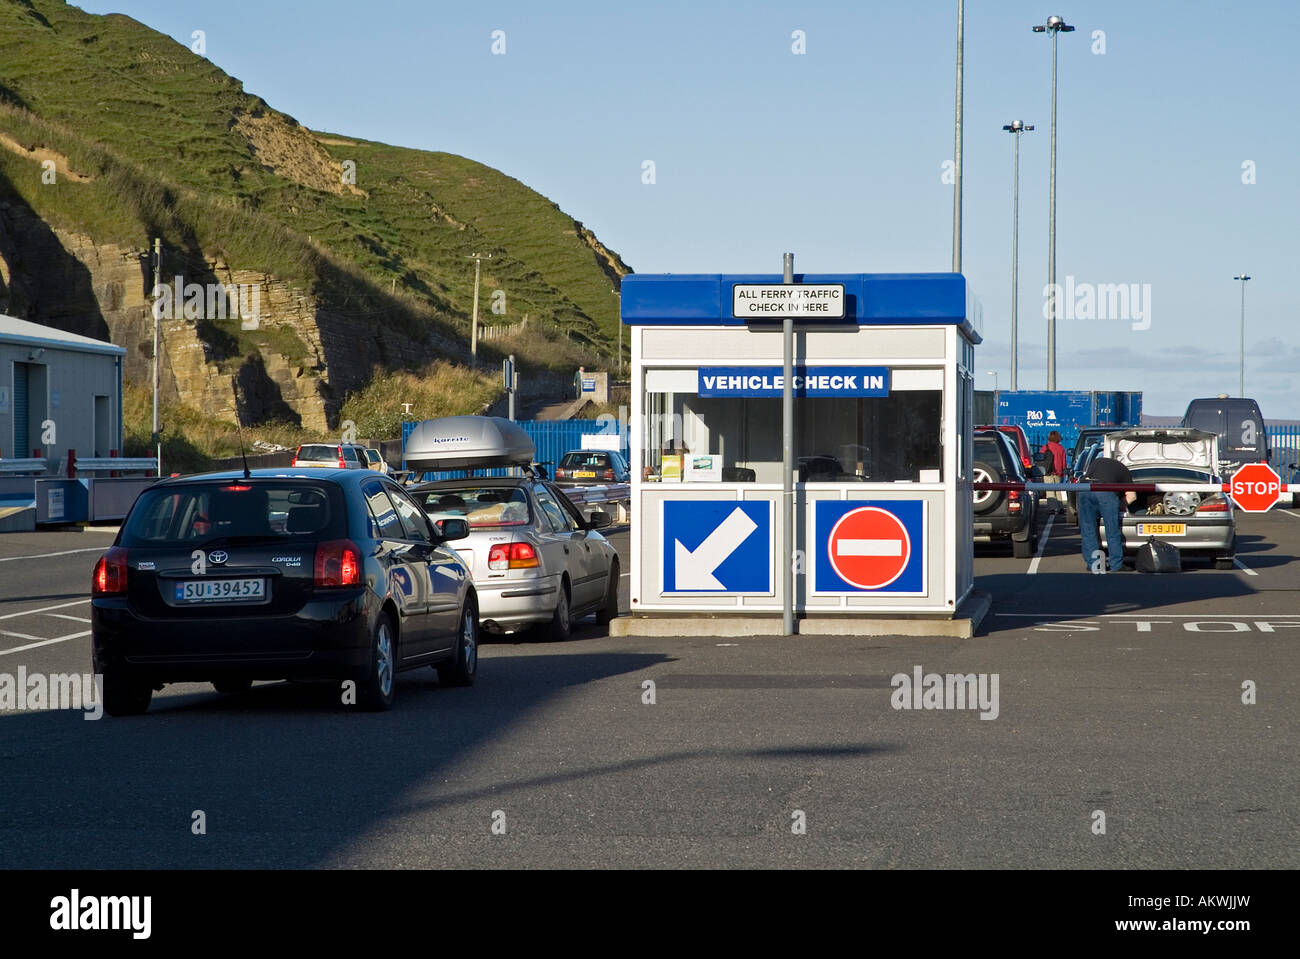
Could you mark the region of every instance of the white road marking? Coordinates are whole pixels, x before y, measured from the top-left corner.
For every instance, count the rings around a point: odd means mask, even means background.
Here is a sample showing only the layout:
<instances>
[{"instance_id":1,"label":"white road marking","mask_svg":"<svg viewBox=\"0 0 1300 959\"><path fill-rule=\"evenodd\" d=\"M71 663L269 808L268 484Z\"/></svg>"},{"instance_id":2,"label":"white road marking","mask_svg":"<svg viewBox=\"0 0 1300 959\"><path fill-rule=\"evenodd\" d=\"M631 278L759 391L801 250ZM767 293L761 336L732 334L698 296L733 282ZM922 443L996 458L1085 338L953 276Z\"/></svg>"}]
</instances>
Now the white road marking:
<instances>
[{"instance_id":1,"label":"white road marking","mask_svg":"<svg viewBox=\"0 0 1300 959\"><path fill-rule=\"evenodd\" d=\"M1028 574L1032 575L1036 574L1047 543L1049 539L1052 526L1056 517L1055 511L1048 518L1048 522L1040 536L1038 549L1028 568Z\"/></svg>"},{"instance_id":2,"label":"white road marking","mask_svg":"<svg viewBox=\"0 0 1300 959\"><path fill-rule=\"evenodd\" d=\"M1300 520L1300 514L1290 512L1280 511L1284 514L1294 519Z\"/></svg>"},{"instance_id":3,"label":"white road marking","mask_svg":"<svg viewBox=\"0 0 1300 959\"><path fill-rule=\"evenodd\" d=\"M4 562L37 559L63 556L87 552L104 552L104 547L100 547L86 548L42 554L31 555L27 556L5 557L0 557L0 562Z\"/></svg>"},{"instance_id":4,"label":"white road marking","mask_svg":"<svg viewBox=\"0 0 1300 959\"><path fill-rule=\"evenodd\" d=\"M1241 560L1234 557L1234 565L1238 567L1249 575L1257 577L1258 573L1244 564Z\"/></svg>"},{"instance_id":5,"label":"white road marking","mask_svg":"<svg viewBox=\"0 0 1300 959\"><path fill-rule=\"evenodd\" d=\"M1162 618L1216 619L1264 619L1295 618L1300 617L1300 613L1227 613L1221 614L1209 613L1187 614L1175 614L1159 612L1146 612L1140 613L1106 614L1090 614L1080 613L1076 614L1062 613L1053 615L1062 619L1129 618L1149 619ZM1013 617L1045 618L1053 614L1031 613L1016 613L998 612L996 616Z\"/></svg>"},{"instance_id":6,"label":"white road marking","mask_svg":"<svg viewBox=\"0 0 1300 959\"><path fill-rule=\"evenodd\" d=\"M60 609L85 603L90 602L90 597L82 599L41 608L0 615L0 620L14 618L42 613L52 610Z\"/></svg>"},{"instance_id":7,"label":"white road marking","mask_svg":"<svg viewBox=\"0 0 1300 959\"><path fill-rule=\"evenodd\" d=\"M51 617L86 623L90 623L93 621L89 618L57 613L45 613L44 615Z\"/></svg>"},{"instance_id":8,"label":"white road marking","mask_svg":"<svg viewBox=\"0 0 1300 959\"><path fill-rule=\"evenodd\" d=\"M49 645L84 637L91 635L91 631L85 631L61 637L34 642L27 645L10 649L0 650L0 656L12 654L43 646Z\"/></svg>"},{"instance_id":9,"label":"white road marking","mask_svg":"<svg viewBox=\"0 0 1300 959\"><path fill-rule=\"evenodd\" d=\"M0 636L4 636L27 640L39 640L42 638L26 634L4 630L0 630Z\"/></svg>"}]
</instances>

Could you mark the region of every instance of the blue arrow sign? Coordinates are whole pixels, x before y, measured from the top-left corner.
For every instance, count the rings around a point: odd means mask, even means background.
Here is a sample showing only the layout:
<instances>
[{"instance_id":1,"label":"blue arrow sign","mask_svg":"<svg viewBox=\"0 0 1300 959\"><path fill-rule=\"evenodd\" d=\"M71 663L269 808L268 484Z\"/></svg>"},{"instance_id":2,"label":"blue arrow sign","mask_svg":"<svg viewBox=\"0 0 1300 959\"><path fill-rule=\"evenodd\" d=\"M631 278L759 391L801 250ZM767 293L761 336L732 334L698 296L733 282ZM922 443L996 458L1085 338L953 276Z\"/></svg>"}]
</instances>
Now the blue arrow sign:
<instances>
[{"instance_id":1,"label":"blue arrow sign","mask_svg":"<svg viewBox=\"0 0 1300 959\"><path fill-rule=\"evenodd\" d=\"M666 500L661 503L662 557L662 594L687 593L772 594L773 505L771 501L748 502L734 500Z\"/></svg>"}]
</instances>

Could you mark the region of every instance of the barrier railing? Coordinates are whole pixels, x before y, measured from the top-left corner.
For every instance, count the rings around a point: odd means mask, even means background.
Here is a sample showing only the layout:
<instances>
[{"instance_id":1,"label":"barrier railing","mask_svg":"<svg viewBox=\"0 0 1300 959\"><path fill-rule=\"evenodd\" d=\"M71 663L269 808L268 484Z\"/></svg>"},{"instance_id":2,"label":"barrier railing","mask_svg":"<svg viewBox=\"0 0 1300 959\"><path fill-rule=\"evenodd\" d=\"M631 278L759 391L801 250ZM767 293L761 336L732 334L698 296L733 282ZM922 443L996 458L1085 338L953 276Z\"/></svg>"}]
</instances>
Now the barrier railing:
<instances>
[{"instance_id":1,"label":"barrier railing","mask_svg":"<svg viewBox=\"0 0 1300 959\"><path fill-rule=\"evenodd\" d=\"M579 487L560 487L571 502L578 506L613 503L617 509L616 520L620 523L628 522L630 518L630 484L611 484L603 486Z\"/></svg>"},{"instance_id":2,"label":"barrier railing","mask_svg":"<svg viewBox=\"0 0 1300 959\"><path fill-rule=\"evenodd\" d=\"M89 472L117 472L121 473L136 472L157 472L157 459L150 458L94 457L95 458L80 457L73 462L76 473Z\"/></svg>"},{"instance_id":3,"label":"barrier railing","mask_svg":"<svg viewBox=\"0 0 1300 959\"><path fill-rule=\"evenodd\" d=\"M43 474L49 471L49 461L44 458L0 459L0 474L9 475Z\"/></svg>"}]
</instances>

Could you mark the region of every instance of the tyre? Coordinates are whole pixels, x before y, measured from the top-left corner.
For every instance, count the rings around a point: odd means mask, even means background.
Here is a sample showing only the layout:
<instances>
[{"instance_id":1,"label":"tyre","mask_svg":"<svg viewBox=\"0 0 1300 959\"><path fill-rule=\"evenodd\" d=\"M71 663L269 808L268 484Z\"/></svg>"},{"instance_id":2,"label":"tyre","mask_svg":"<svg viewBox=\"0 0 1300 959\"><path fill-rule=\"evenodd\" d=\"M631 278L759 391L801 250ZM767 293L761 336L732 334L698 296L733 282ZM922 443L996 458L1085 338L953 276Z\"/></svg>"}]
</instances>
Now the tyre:
<instances>
[{"instance_id":1,"label":"tyre","mask_svg":"<svg viewBox=\"0 0 1300 959\"><path fill-rule=\"evenodd\" d=\"M539 638L555 642L564 642L570 638L572 626L570 600L568 581L564 579L560 585L559 596L551 622L539 631Z\"/></svg>"},{"instance_id":2,"label":"tyre","mask_svg":"<svg viewBox=\"0 0 1300 959\"><path fill-rule=\"evenodd\" d=\"M1032 537L1023 541L1012 539L1012 552L1014 557L1019 559L1030 558L1033 554L1034 541Z\"/></svg>"},{"instance_id":3,"label":"tyre","mask_svg":"<svg viewBox=\"0 0 1300 959\"><path fill-rule=\"evenodd\" d=\"M250 690L252 685L252 680L235 678L230 678L214 681L212 685L218 693L230 695L240 695Z\"/></svg>"},{"instance_id":4,"label":"tyre","mask_svg":"<svg viewBox=\"0 0 1300 959\"><path fill-rule=\"evenodd\" d=\"M111 716L120 717L144 714L150 706L153 690L149 684L131 676L120 668L104 669L102 691L104 711Z\"/></svg>"},{"instance_id":5,"label":"tyre","mask_svg":"<svg viewBox=\"0 0 1300 959\"><path fill-rule=\"evenodd\" d=\"M379 616L372 633L369 664L365 674L358 682L358 704L367 711L382 711L391 708L395 699L396 689L396 648L395 633L390 617L386 613Z\"/></svg>"},{"instance_id":6,"label":"tyre","mask_svg":"<svg viewBox=\"0 0 1300 959\"><path fill-rule=\"evenodd\" d=\"M1005 491L995 490L976 490L974 494L974 512L979 513L986 513L995 509L1002 502L1006 495ZM983 461L974 461L972 476L974 482L1002 482L1002 474L998 467Z\"/></svg>"},{"instance_id":7,"label":"tyre","mask_svg":"<svg viewBox=\"0 0 1300 959\"><path fill-rule=\"evenodd\" d=\"M597 623L602 626L608 626L611 621L618 616L618 594L621 574L619 562L616 556L611 563L605 599L603 605L596 615Z\"/></svg>"},{"instance_id":8,"label":"tyre","mask_svg":"<svg viewBox=\"0 0 1300 959\"><path fill-rule=\"evenodd\" d=\"M455 656L451 661L436 667L440 683L445 686L454 686L467 687L474 683L477 671L479 626L478 613L474 599L472 595L467 598L460 615Z\"/></svg>"}]
</instances>

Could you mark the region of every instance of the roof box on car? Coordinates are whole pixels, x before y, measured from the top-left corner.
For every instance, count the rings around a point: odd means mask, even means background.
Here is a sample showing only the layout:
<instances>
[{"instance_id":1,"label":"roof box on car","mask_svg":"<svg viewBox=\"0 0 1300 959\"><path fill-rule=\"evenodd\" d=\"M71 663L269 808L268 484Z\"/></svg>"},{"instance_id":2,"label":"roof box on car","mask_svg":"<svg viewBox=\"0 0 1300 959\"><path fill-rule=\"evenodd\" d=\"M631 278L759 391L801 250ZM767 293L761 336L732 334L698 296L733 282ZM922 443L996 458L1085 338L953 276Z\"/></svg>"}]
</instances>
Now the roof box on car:
<instances>
[{"instance_id":1,"label":"roof box on car","mask_svg":"<svg viewBox=\"0 0 1300 959\"><path fill-rule=\"evenodd\" d=\"M536 453L535 444L522 428L505 418L467 415L424 421L418 424L407 438L404 455L408 468L419 470L448 470L530 465Z\"/></svg>"}]
</instances>

